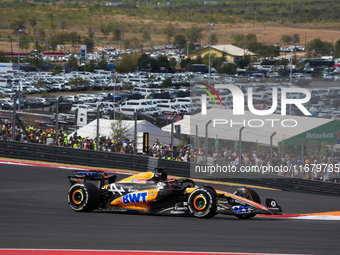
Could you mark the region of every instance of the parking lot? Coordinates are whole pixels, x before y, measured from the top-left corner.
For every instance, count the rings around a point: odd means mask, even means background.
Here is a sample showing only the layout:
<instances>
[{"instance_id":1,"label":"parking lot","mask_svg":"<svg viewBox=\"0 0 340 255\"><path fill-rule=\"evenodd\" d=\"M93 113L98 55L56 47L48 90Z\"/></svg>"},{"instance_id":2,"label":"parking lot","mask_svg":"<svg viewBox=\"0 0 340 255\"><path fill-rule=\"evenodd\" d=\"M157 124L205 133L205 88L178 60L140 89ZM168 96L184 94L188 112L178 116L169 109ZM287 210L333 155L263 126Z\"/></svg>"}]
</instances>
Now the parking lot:
<instances>
[{"instance_id":1,"label":"parking lot","mask_svg":"<svg viewBox=\"0 0 340 255\"><path fill-rule=\"evenodd\" d=\"M153 118L170 118L175 114L183 116L197 113L201 110L199 104L202 92L201 85L209 83L213 86L220 87L221 84L233 84L243 90L246 96L249 86L253 89L254 95L253 102L265 108L271 105L273 87L303 87L311 91L312 98L306 107L312 111L315 117L339 119L339 112L340 100L338 100L340 83L336 78L336 68L334 68L333 79L319 78L312 78L309 74L295 73L291 77L280 77L272 76L267 73L258 73L263 76L252 74L244 75L228 75L213 73L209 74L188 72L172 73L160 73L138 72L123 74L98 70L94 73L88 72L73 72L57 75L51 72L28 72L20 71L20 78L17 73L2 73L0 80L0 92L3 96L0 100L0 106L2 110L12 110L14 106L14 99L17 92L17 109L27 112L50 115L54 115L56 111L56 103L61 96L62 98L59 103L58 112L65 114L75 115L77 111L81 109L93 115L98 111L102 117L109 118L118 113L126 119L131 119L137 111ZM218 106L208 97L208 107L217 107L232 108L232 100L230 91L225 90L223 88L216 89L221 96L223 104ZM302 115L296 108L290 108L289 113L293 115ZM171 86L164 82L170 80ZM280 106L276 113L280 113ZM23 92L18 93L19 89Z\"/></svg>"}]
</instances>

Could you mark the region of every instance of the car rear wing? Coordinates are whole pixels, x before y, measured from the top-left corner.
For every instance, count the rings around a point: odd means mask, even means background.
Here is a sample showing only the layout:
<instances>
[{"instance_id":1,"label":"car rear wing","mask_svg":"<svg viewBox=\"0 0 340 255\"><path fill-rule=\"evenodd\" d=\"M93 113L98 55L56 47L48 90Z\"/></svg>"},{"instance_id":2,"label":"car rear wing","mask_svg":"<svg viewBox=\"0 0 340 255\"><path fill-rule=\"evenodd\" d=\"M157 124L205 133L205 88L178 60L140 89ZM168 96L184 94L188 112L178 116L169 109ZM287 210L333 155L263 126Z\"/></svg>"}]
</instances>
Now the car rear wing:
<instances>
[{"instance_id":1,"label":"car rear wing","mask_svg":"<svg viewBox=\"0 0 340 255\"><path fill-rule=\"evenodd\" d=\"M71 186L72 186L76 183L81 183L89 181L97 183L98 187L100 188L105 185L108 184L115 182L116 178L116 175L109 175L103 171L95 170L84 170L80 171L76 170L73 176L68 176Z\"/></svg>"}]
</instances>

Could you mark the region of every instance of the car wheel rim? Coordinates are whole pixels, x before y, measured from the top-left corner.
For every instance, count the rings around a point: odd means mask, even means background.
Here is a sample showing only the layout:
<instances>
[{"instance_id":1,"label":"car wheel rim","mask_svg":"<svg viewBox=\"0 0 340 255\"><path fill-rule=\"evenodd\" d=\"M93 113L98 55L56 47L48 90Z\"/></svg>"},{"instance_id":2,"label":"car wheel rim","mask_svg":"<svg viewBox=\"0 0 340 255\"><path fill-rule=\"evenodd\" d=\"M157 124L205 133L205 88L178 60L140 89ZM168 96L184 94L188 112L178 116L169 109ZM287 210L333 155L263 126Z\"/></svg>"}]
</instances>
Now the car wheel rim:
<instances>
[{"instance_id":1,"label":"car wheel rim","mask_svg":"<svg viewBox=\"0 0 340 255\"><path fill-rule=\"evenodd\" d=\"M204 196L200 195L198 196L196 196L193 202L193 204L196 210L200 211L205 209L205 208L207 204L206 198Z\"/></svg>"},{"instance_id":2,"label":"car wheel rim","mask_svg":"<svg viewBox=\"0 0 340 255\"><path fill-rule=\"evenodd\" d=\"M81 190L75 190L72 195L72 202L77 205L81 204L84 198L83 193Z\"/></svg>"}]
</instances>

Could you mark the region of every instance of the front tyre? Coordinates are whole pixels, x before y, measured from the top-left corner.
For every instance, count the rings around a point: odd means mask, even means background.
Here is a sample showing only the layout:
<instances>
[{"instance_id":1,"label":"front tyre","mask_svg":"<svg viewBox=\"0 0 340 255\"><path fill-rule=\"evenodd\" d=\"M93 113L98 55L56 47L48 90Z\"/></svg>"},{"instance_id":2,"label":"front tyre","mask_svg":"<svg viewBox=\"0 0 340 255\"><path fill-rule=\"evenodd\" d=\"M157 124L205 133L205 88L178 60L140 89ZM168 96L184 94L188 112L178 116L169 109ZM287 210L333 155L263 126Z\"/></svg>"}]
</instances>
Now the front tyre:
<instances>
[{"instance_id":1,"label":"front tyre","mask_svg":"<svg viewBox=\"0 0 340 255\"><path fill-rule=\"evenodd\" d=\"M191 212L195 217L204 218L209 218L213 217L216 213L217 208L216 204L216 200L217 196L215 191L213 189L207 188L199 188L192 192L189 197L188 200L189 209Z\"/></svg>"},{"instance_id":2,"label":"front tyre","mask_svg":"<svg viewBox=\"0 0 340 255\"><path fill-rule=\"evenodd\" d=\"M242 188L238 188L238 190L234 193L237 195L246 198L255 202L259 204L261 204L261 200L260 197L256 191L250 188L246 187L240 187ZM252 218L257 215L254 213L250 213L246 214L236 214L235 216L240 219L248 219Z\"/></svg>"},{"instance_id":3,"label":"front tyre","mask_svg":"<svg viewBox=\"0 0 340 255\"><path fill-rule=\"evenodd\" d=\"M100 199L100 194L98 188L92 183L75 183L70 189L68 193L68 203L72 210L80 212L88 212L92 211L98 207Z\"/></svg>"},{"instance_id":4,"label":"front tyre","mask_svg":"<svg viewBox=\"0 0 340 255\"><path fill-rule=\"evenodd\" d=\"M248 187L241 187L237 189L237 190L234 194L245 198L255 202L259 204L261 204L261 200L260 197L256 191Z\"/></svg>"}]
</instances>

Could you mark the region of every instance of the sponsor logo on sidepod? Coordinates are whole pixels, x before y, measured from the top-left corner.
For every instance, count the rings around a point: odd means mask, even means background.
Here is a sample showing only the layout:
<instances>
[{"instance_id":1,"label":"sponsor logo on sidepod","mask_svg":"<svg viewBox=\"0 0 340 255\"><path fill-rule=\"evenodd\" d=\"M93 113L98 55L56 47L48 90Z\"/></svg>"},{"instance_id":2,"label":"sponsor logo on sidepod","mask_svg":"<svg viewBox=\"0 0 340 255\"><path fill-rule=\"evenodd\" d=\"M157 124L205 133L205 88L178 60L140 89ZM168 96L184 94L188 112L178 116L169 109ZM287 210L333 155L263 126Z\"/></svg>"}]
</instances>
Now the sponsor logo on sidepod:
<instances>
[{"instance_id":1,"label":"sponsor logo on sidepod","mask_svg":"<svg viewBox=\"0 0 340 255\"><path fill-rule=\"evenodd\" d=\"M147 202L148 192L144 191L146 192L131 193L127 194L122 197L122 200L123 204L137 203L142 202L140 203L145 203Z\"/></svg>"}]
</instances>

